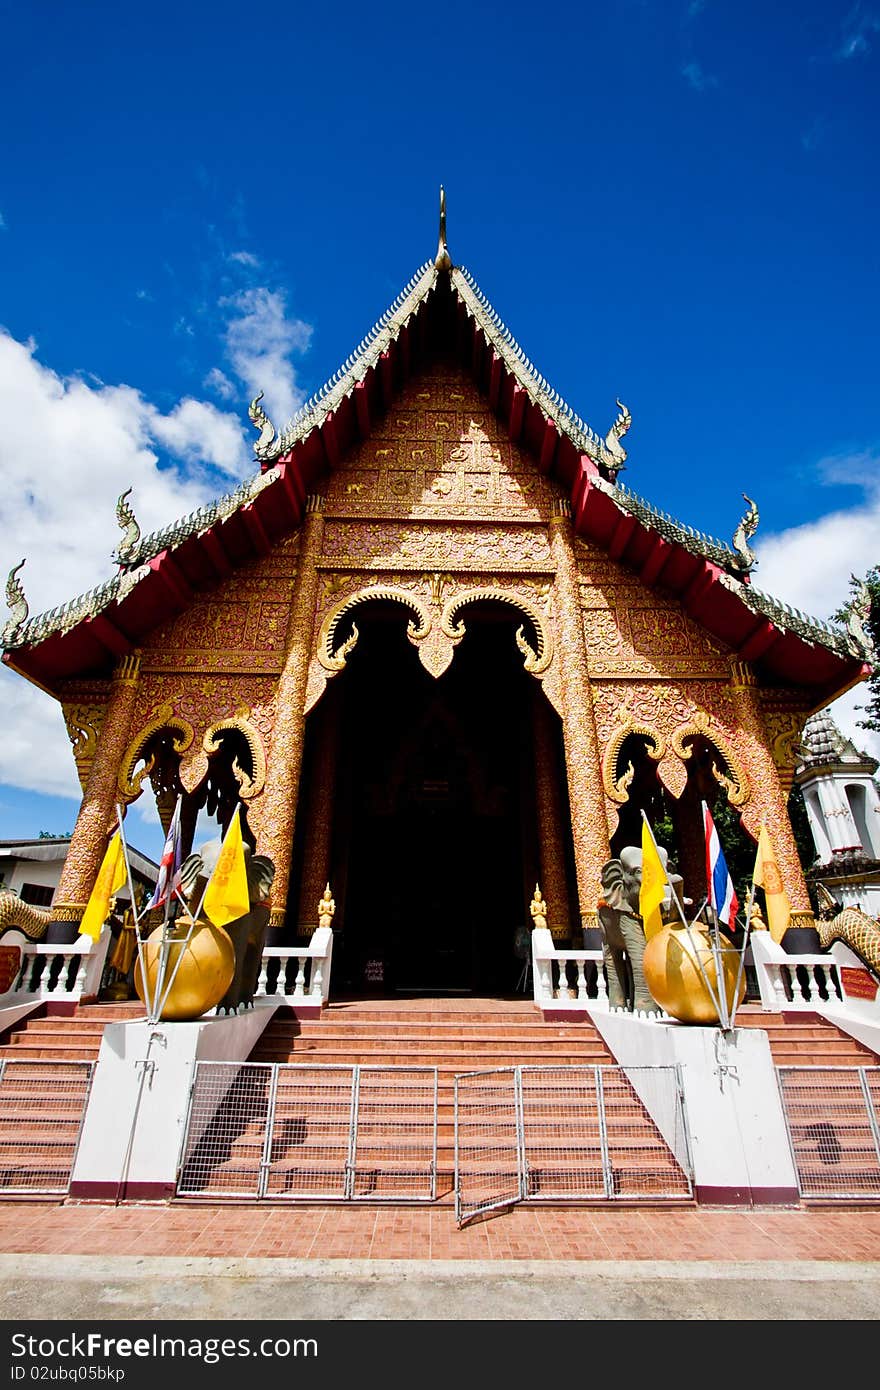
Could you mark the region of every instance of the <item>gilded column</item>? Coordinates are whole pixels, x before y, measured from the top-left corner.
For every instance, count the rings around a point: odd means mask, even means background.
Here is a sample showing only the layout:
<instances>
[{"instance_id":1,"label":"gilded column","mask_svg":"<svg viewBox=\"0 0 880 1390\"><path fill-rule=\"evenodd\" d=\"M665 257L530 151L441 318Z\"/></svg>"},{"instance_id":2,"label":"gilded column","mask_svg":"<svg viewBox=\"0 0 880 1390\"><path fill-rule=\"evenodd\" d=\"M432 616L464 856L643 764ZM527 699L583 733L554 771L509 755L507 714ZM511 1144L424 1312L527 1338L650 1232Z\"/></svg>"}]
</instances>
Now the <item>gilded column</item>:
<instances>
[{"instance_id":1,"label":"gilded column","mask_svg":"<svg viewBox=\"0 0 880 1390\"><path fill-rule=\"evenodd\" d=\"M338 705L335 701L326 711L326 716L319 730L319 743L309 783L311 790L308 823L306 827L303 856L303 868L298 911L298 932L300 936L310 936L318 924L318 904L330 879L330 863L332 820L338 731Z\"/></svg>"},{"instance_id":2,"label":"gilded column","mask_svg":"<svg viewBox=\"0 0 880 1390\"><path fill-rule=\"evenodd\" d=\"M305 722L304 707L319 586L318 562L323 540L323 498L311 494L306 501L306 512L302 525L298 564L285 660L277 690L277 713L263 795L265 799L259 852L272 858L276 870L271 896L270 927L279 928L284 924L290 873L292 846L302 763Z\"/></svg>"},{"instance_id":3,"label":"gilded column","mask_svg":"<svg viewBox=\"0 0 880 1390\"><path fill-rule=\"evenodd\" d=\"M743 824L756 839L763 818L774 847L784 887L792 909L791 928L815 928L815 922L787 808L787 796L772 756L758 698L757 684L751 668L745 662L731 662L731 695L751 786L749 799L743 810Z\"/></svg>"},{"instance_id":4,"label":"gilded column","mask_svg":"<svg viewBox=\"0 0 880 1390\"><path fill-rule=\"evenodd\" d=\"M551 711L543 694L535 687L532 700L535 768L535 780L539 841L540 883L542 895L548 906L547 922L554 939L565 939L571 934L563 838L563 806L558 774L557 749L551 726Z\"/></svg>"},{"instance_id":5,"label":"gilded column","mask_svg":"<svg viewBox=\"0 0 880 1390\"><path fill-rule=\"evenodd\" d=\"M598 927L597 902L600 895L600 875L602 866L611 856L601 774L601 764L590 687L576 562L571 535L570 507L566 500L558 500L550 524L551 551L556 570L557 626L563 710L563 732L581 923L584 929Z\"/></svg>"},{"instance_id":6,"label":"gilded column","mask_svg":"<svg viewBox=\"0 0 880 1390\"><path fill-rule=\"evenodd\" d=\"M47 942L64 942L74 940L112 831L117 819L115 809L118 799L118 779L121 762L131 736L130 728L135 704L139 676L140 652L133 652L120 660L113 674L108 703L79 813L53 904L51 921L47 935Z\"/></svg>"}]
</instances>

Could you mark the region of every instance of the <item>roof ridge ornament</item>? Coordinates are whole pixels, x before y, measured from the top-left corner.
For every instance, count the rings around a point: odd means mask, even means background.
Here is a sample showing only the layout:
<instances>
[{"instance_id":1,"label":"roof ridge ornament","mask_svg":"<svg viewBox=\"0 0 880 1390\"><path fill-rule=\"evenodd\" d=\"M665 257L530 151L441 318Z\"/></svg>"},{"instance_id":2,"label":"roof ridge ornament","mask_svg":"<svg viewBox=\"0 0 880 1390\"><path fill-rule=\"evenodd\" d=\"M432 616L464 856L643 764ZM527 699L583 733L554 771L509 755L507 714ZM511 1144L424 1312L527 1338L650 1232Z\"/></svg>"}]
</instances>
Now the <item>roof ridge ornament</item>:
<instances>
[{"instance_id":1,"label":"roof ridge ornament","mask_svg":"<svg viewBox=\"0 0 880 1390\"><path fill-rule=\"evenodd\" d=\"M3 628L2 640L5 644L9 639L27 620L29 612L29 606L21 583L16 576L26 562L25 558L10 570L6 585L6 603L12 615Z\"/></svg>"},{"instance_id":2,"label":"roof ridge ornament","mask_svg":"<svg viewBox=\"0 0 880 1390\"><path fill-rule=\"evenodd\" d=\"M869 587L863 580L851 575L852 583L854 587L854 594L848 606L846 621L846 628L849 635L854 638L866 660L872 664L877 662L878 654L866 625L871 615L872 597Z\"/></svg>"},{"instance_id":3,"label":"roof ridge ornament","mask_svg":"<svg viewBox=\"0 0 880 1390\"><path fill-rule=\"evenodd\" d=\"M446 227L446 209L445 190L441 183L440 190L439 229L438 248L434 263L436 271L450 271L454 266L448 249Z\"/></svg>"},{"instance_id":4,"label":"roof ridge ornament","mask_svg":"<svg viewBox=\"0 0 880 1390\"><path fill-rule=\"evenodd\" d=\"M254 446L254 452L257 459L263 460L274 455L278 451L271 448L276 435L276 431L274 426L259 404L264 394L262 390L251 402L248 411L249 417L255 428L260 430L260 435Z\"/></svg>"},{"instance_id":5,"label":"roof ridge ornament","mask_svg":"<svg viewBox=\"0 0 880 1390\"><path fill-rule=\"evenodd\" d=\"M613 476L612 481L625 465L627 454L619 442L621 438L630 428L632 421L632 417L628 409L620 400L616 398L616 403L621 412L610 429L605 439L605 447L612 456L612 461L606 465Z\"/></svg>"},{"instance_id":6,"label":"roof ridge ornament","mask_svg":"<svg viewBox=\"0 0 880 1390\"><path fill-rule=\"evenodd\" d=\"M141 536L141 532L133 511L126 500L133 490L130 486L117 500L116 509L116 517L118 525L125 534L117 547L111 554L111 558L125 568L136 560Z\"/></svg>"},{"instance_id":7,"label":"roof ridge ornament","mask_svg":"<svg viewBox=\"0 0 880 1390\"><path fill-rule=\"evenodd\" d=\"M749 508L740 521L732 539L732 548L736 553L733 562L738 572L743 575L748 575L757 563L757 556L748 543L757 529L760 517L756 503L743 492L743 498Z\"/></svg>"}]
</instances>

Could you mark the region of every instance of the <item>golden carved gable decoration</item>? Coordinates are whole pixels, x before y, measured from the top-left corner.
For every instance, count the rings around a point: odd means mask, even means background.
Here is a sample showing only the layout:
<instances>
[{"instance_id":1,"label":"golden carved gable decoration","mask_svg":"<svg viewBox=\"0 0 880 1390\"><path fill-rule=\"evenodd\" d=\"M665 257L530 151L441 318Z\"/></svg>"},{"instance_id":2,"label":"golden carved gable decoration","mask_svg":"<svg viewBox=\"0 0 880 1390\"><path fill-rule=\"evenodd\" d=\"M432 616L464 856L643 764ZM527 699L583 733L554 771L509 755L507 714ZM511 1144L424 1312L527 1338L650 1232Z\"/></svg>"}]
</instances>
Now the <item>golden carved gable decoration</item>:
<instances>
[{"instance_id":1,"label":"golden carved gable decoration","mask_svg":"<svg viewBox=\"0 0 880 1390\"><path fill-rule=\"evenodd\" d=\"M61 706L70 739L81 787L85 791L96 753L97 745L106 712L106 706L101 704L81 703L65 703Z\"/></svg>"},{"instance_id":2,"label":"golden carved gable decoration","mask_svg":"<svg viewBox=\"0 0 880 1390\"><path fill-rule=\"evenodd\" d=\"M632 734L645 738L647 755L654 761L660 762L666 750L665 741L657 731L636 719L625 705L619 707L617 713L619 722L606 747L602 765L603 788L610 801L620 805L624 804L628 798L628 789L633 777L633 769L631 764L622 774L618 774L618 761L621 749L626 739Z\"/></svg>"},{"instance_id":3,"label":"golden carved gable decoration","mask_svg":"<svg viewBox=\"0 0 880 1390\"><path fill-rule=\"evenodd\" d=\"M143 768L135 770L140 759L144 757L148 745L155 735L168 731L173 732L172 746L174 753L183 754L193 742L194 732L192 725L175 713L173 706L167 703L154 706L148 721L131 740L121 762L118 780L118 787L121 798L127 803L134 801L141 795L144 780L148 777L155 764L154 755L146 756Z\"/></svg>"}]
</instances>

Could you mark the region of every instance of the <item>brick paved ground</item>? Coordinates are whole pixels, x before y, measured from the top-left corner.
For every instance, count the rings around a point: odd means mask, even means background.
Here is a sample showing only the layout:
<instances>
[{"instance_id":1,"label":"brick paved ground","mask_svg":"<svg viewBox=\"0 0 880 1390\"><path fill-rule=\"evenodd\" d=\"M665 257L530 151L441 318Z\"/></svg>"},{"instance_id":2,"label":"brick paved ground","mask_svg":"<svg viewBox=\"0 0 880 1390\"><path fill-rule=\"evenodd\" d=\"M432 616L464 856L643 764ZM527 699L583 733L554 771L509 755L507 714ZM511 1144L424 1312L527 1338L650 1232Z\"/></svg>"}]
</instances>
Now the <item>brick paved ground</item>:
<instances>
[{"instance_id":1,"label":"brick paved ground","mask_svg":"<svg viewBox=\"0 0 880 1390\"><path fill-rule=\"evenodd\" d=\"M0 1252L70 1255L211 1256L246 1258L449 1260L780 1261L880 1262L880 1209L753 1209L611 1210L518 1208L491 1215L459 1230L449 1205L429 1209L132 1204L120 1205L0 1201Z\"/></svg>"}]
</instances>

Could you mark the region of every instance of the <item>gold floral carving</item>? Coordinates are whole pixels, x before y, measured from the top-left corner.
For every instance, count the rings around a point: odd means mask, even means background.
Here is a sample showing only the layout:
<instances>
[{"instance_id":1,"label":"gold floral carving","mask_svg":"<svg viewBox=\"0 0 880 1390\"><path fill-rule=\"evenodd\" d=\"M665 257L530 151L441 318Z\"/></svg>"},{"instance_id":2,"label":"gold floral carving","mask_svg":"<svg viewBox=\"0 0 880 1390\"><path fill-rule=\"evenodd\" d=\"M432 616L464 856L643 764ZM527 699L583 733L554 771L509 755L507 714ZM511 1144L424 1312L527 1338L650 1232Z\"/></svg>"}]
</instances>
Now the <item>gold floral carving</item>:
<instances>
[{"instance_id":1,"label":"gold floral carving","mask_svg":"<svg viewBox=\"0 0 880 1390\"><path fill-rule=\"evenodd\" d=\"M144 755L147 744L154 735L167 729L175 734L172 745L175 752L182 753L191 745L194 735L192 725L177 715L170 703L154 706L150 718L130 742L123 757L118 776L118 787L120 795L126 803L136 800L142 792L144 779L148 776L155 764L152 756L147 757L142 768L135 770L138 762Z\"/></svg>"},{"instance_id":2,"label":"gold floral carving","mask_svg":"<svg viewBox=\"0 0 880 1390\"><path fill-rule=\"evenodd\" d=\"M615 804L624 804L628 797L628 788L635 772L631 764L622 774L618 774L618 759L623 744L630 735L642 736L649 746L645 749L652 760L659 762L666 750L665 740L654 729L636 719L625 705L618 708L619 725L608 742L602 764L602 780L606 796Z\"/></svg>"},{"instance_id":3,"label":"gold floral carving","mask_svg":"<svg viewBox=\"0 0 880 1390\"><path fill-rule=\"evenodd\" d=\"M523 626L518 629L516 635L517 646L524 656L524 669L535 676L547 671L553 656L553 640L549 627L535 606L526 600L505 589L492 587L465 590L447 602L440 621L441 629L454 644L460 642L465 634L464 624L456 617L463 607L472 603L485 600L505 603L517 609L527 617L534 627L537 641L537 651L533 649L525 637Z\"/></svg>"},{"instance_id":4,"label":"gold floral carving","mask_svg":"<svg viewBox=\"0 0 880 1390\"><path fill-rule=\"evenodd\" d=\"M344 668L346 657L357 642L357 628L353 626L351 636L337 647L336 634L341 621L355 607L374 600L382 600L399 603L411 609L416 615L417 621L410 620L407 625L407 637L416 647L427 635L431 627L431 614L411 592L389 586L369 585L347 597L333 608L322 623L318 638L317 659L328 673L335 674Z\"/></svg>"},{"instance_id":5,"label":"gold floral carving","mask_svg":"<svg viewBox=\"0 0 880 1390\"><path fill-rule=\"evenodd\" d=\"M251 721L249 707L244 706L231 717L217 721L206 730L202 742L202 748L208 756L219 751L221 744L220 735L225 731L236 731L242 734L247 744L252 759L253 775L248 774L237 759L233 760L232 771L240 790L242 800L250 800L261 792L265 783L266 767L265 751L259 731Z\"/></svg>"},{"instance_id":6,"label":"gold floral carving","mask_svg":"<svg viewBox=\"0 0 880 1390\"><path fill-rule=\"evenodd\" d=\"M675 730L670 741L672 749L683 760L689 760L692 754L692 747L688 746L693 739L699 737L704 738L714 746L724 759L728 770L727 775L713 763L711 771L715 779L726 791L731 805L741 808L749 798L749 783L738 757L730 742L711 715L698 708L690 721Z\"/></svg>"},{"instance_id":7,"label":"gold floral carving","mask_svg":"<svg viewBox=\"0 0 880 1390\"><path fill-rule=\"evenodd\" d=\"M72 745L73 753L81 786L85 790L96 753L97 745L106 710L106 705L69 704L65 703L62 707L66 725Z\"/></svg>"}]
</instances>

